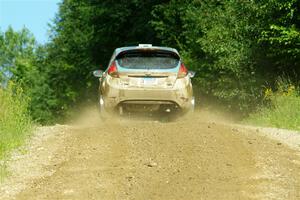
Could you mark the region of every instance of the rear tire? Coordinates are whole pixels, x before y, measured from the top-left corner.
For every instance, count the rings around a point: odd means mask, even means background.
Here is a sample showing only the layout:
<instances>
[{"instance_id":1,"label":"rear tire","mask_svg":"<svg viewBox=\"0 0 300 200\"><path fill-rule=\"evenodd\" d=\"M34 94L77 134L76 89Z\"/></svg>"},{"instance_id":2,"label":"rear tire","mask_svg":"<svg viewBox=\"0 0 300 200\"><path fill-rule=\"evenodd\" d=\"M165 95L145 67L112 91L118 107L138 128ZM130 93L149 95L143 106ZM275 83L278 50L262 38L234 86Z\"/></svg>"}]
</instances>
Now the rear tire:
<instances>
[{"instance_id":1,"label":"rear tire","mask_svg":"<svg viewBox=\"0 0 300 200\"><path fill-rule=\"evenodd\" d=\"M191 102L191 106L189 112L189 113L193 114L191 113L194 113L195 109L195 97L192 97Z\"/></svg>"},{"instance_id":2,"label":"rear tire","mask_svg":"<svg viewBox=\"0 0 300 200\"><path fill-rule=\"evenodd\" d=\"M119 115L122 116L124 115L124 110L122 106L119 106Z\"/></svg>"},{"instance_id":3,"label":"rear tire","mask_svg":"<svg viewBox=\"0 0 300 200\"><path fill-rule=\"evenodd\" d=\"M100 94L99 98L98 107L100 118L104 120L107 118L107 113L104 106L104 102L102 97Z\"/></svg>"}]
</instances>

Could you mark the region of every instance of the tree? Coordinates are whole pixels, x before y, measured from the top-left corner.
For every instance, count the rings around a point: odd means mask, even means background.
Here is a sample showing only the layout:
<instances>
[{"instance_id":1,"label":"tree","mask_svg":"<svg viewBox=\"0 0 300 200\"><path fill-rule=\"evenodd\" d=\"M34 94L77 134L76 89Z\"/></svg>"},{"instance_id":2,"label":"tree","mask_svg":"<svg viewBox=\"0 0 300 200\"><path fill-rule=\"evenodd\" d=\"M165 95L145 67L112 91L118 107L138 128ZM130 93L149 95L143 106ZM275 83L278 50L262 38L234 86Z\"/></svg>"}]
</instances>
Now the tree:
<instances>
[{"instance_id":1,"label":"tree","mask_svg":"<svg viewBox=\"0 0 300 200\"><path fill-rule=\"evenodd\" d=\"M18 84L18 87L22 87L25 92L26 96L30 99L29 104L31 115L34 119L40 122L52 121L54 118L54 112L57 108L58 104L54 95L54 91L51 87L47 67L46 59L47 55L45 47L37 44L34 37L26 27L17 32L10 27L9 27L7 31L0 34L0 72L2 78L1 82L5 84L9 81L12 81Z\"/></svg>"},{"instance_id":2,"label":"tree","mask_svg":"<svg viewBox=\"0 0 300 200\"><path fill-rule=\"evenodd\" d=\"M243 1L239 0L227 1L213 0L215 1L200 1L196 0L188 1L179 1L173 0L166 4L156 6L153 12L155 17L152 23L158 35L163 41L167 45L177 44L180 49L186 63L193 69L198 70L198 76L195 81L201 89L202 93L213 97L224 102L235 110L240 110L246 113L251 110L262 100L262 91L265 84L275 85L276 78L285 74L299 74L299 24L299 4L297 0L281 1L282 0L262 1Z\"/></svg>"},{"instance_id":3,"label":"tree","mask_svg":"<svg viewBox=\"0 0 300 200\"><path fill-rule=\"evenodd\" d=\"M14 76L16 71L20 70L19 61L22 60L26 63L33 57L35 45L35 40L33 36L28 29L24 27L21 31L15 32L10 26L6 32L0 32L0 72L1 82L6 81L12 76ZM26 70L23 67L22 70Z\"/></svg>"},{"instance_id":4,"label":"tree","mask_svg":"<svg viewBox=\"0 0 300 200\"><path fill-rule=\"evenodd\" d=\"M270 12L272 17L267 25L261 33L259 40L260 44L265 47L265 56L272 70L270 70L273 76L279 76L283 75L288 76L296 81L299 79L300 71L299 64L300 66L300 6L299 1L295 0L283 1L277 0L273 0L266 4L267 6L271 8Z\"/></svg>"},{"instance_id":5,"label":"tree","mask_svg":"<svg viewBox=\"0 0 300 200\"><path fill-rule=\"evenodd\" d=\"M105 69L107 64L114 49L121 46L137 45L139 43L150 43L178 48L185 63L190 68L198 72L194 82L200 92L226 104L230 108L247 113L263 100L263 90L266 85L275 88L278 77L287 76L297 83L300 72L299 64L300 56L300 36L299 27L300 21L298 0L253 0L249 1L239 0L224 1L218 0L147 0L143 1L133 0L126 1L122 0L63 0L60 5L58 13L51 26L51 39L49 43L41 46L36 43L31 33L26 28L17 33L10 28L4 33L0 33L0 82L9 79L15 79L26 88L28 94L31 98L31 108L34 118L42 122L48 122L58 118L67 116L70 110L80 103L95 99L96 95L97 80L92 77L91 71L98 68Z\"/></svg>"}]
</instances>

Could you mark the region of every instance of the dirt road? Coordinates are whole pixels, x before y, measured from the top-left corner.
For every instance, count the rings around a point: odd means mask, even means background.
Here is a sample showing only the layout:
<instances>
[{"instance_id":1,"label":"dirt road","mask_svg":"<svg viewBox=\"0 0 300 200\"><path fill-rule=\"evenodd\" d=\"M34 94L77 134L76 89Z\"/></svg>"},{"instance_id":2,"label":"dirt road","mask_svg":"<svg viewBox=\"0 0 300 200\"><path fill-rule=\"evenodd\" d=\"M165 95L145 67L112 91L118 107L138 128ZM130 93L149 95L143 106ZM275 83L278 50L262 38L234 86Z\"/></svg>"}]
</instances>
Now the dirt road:
<instances>
[{"instance_id":1,"label":"dirt road","mask_svg":"<svg viewBox=\"0 0 300 200\"><path fill-rule=\"evenodd\" d=\"M300 161L299 152L291 149L279 142L260 135L258 132L244 131L222 124L203 119L199 114L189 119L184 119L168 123L149 120L112 119L105 122L91 121L84 126L73 126L58 128L58 133L42 142L42 149L38 150L25 161L24 167L30 163L31 169L27 173L34 173L36 169L36 175L28 179L24 187L12 195L6 195L5 199L70 199L127 199L148 200L152 199L173 200L182 200L203 199L207 200L268 199L287 199L296 200L300 199ZM10 186L3 188L0 195L9 194ZM14 177L15 181L11 181L10 184L22 184L17 181L25 177Z\"/></svg>"}]
</instances>

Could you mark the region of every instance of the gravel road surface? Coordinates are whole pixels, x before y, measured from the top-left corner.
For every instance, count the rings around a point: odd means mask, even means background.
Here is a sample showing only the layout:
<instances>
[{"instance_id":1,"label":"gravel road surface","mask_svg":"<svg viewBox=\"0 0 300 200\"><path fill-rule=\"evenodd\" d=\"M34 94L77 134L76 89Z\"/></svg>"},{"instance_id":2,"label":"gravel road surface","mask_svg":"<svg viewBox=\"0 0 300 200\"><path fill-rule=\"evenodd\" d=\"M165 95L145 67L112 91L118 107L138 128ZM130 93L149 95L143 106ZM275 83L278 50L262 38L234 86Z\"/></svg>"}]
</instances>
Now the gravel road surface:
<instances>
[{"instance_id":1,"label":"gravel road surface","mask_svg":"<svg viewBox=\"0 0 300 200\"><path fill-rule=\"evenodd\" d=\"M44 199L48 200L63 199L86 199L123 200L127 199L146 200L156 199L167 200L193 200L235 200L254 199L265 200L269 199L300 200L300 162L299 149L290 147L284 143L255 131L229 125L203 117L201 112L195 115L172 122L166 122L149 119L140 119L112 118L103 122L92 114L83 122L73 122L73 125L65 126L60 125L39 128L36 134L22 153L17 152L9 163L10 175L0 186L0 199L12 199L25 200Z\"/></svg>"}]
</instances>

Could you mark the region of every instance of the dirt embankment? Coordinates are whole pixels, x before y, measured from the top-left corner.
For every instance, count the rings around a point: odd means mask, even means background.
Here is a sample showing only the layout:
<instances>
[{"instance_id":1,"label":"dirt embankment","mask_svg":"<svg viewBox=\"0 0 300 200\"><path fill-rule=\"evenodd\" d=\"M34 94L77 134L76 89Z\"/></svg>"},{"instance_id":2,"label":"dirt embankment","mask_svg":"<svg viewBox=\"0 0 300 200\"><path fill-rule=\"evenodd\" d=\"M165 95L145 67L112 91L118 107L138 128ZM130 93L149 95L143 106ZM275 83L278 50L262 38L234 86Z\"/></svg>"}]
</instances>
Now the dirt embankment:
<instances>
[{"instance_id":1,"label":"dirt embankment","mask_svg":"<svg viewBox=\"0 0 300 200\"><path fill-rule=\"evenodd\" d=\"M83 123L77 123L71 126L59 126L42 128L35 138L25 154L16 156L11 162L12 176L5 181L0 187L0 196L4 199L135 199L181 199L207 199L219 200L254 199L300 199L300 165L299 148L292 149L282 142L266 137L255 130L251 131L240 127L234 127L203 117L202 113L198 113L190 118L168 123L150 120L111 119L101 123L94 114Z\"/></svg>"}]
</instances>

